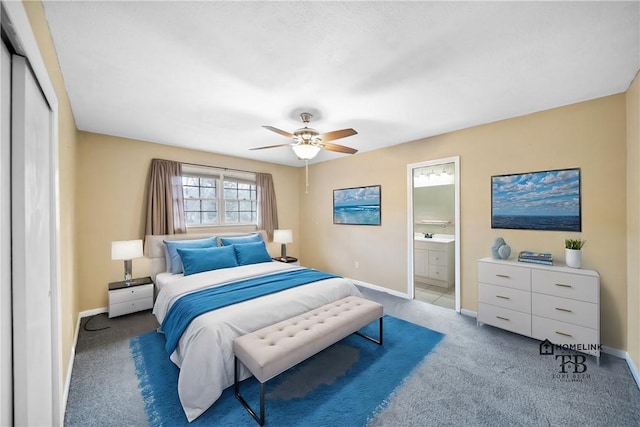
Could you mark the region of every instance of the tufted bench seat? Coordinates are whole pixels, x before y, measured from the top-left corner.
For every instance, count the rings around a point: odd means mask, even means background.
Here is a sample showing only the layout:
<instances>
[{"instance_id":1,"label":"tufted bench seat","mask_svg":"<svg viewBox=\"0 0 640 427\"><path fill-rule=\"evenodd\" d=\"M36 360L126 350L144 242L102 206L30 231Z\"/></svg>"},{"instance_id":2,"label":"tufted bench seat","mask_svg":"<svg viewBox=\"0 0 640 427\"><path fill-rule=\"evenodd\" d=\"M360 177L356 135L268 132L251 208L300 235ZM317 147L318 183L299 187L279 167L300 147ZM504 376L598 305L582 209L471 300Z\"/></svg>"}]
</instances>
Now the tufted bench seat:
<instances>
[{"instance_id":1,"label":"tufted bench seat","mask_svg":"<svg viewBox=\"0 0 640 427\"><path fill-rule=\"evenodd\" d=\"M235 356L234 393L245 408L260 425L265 424L264 384L269 380L353 333L356 333L378 344L383 345L383 307L378 303L358 297L350 296L237 338L233 341L233 349ZM260 416L258 417L240 394L239 385L239 362L246 366L260 383ZM369 337L357 331L375 320L379 320L379 340Z\"/></svg>"}]
</instances>

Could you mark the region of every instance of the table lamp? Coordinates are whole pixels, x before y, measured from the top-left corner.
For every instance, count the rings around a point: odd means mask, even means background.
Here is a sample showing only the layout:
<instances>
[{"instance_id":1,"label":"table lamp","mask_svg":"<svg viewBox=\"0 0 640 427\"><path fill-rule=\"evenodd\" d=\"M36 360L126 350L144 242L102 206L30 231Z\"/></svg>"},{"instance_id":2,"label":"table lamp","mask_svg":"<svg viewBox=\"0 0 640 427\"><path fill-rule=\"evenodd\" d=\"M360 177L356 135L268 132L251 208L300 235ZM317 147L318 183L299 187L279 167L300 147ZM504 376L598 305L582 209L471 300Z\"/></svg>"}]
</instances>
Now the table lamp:
<instances>
[{"instance_id":1,"label":"table lamp","mask_svg":"<svg viewBox=\"0 0 640 427\"><path fill-rule=\"evenodd\" d=\"M287 255L286 254L286 244L292 242L292 230L274 230L274 236L273 241L277 243L281 243L281 258L286 259Z\"/></svg>"},{"instance_id":2,"label":"table lamp","mask_svg":"<svg viewBox=\"0 0 640 427\"><path fill-rule=\"evenodd\" d=\"M111 254L112 260L124 260L124 282L131 282L132 276L132 258L139 258L143 256L143 249L142 240L129 240L127 241L113 241L111 247Z\"/></svg>"}]
</instances>

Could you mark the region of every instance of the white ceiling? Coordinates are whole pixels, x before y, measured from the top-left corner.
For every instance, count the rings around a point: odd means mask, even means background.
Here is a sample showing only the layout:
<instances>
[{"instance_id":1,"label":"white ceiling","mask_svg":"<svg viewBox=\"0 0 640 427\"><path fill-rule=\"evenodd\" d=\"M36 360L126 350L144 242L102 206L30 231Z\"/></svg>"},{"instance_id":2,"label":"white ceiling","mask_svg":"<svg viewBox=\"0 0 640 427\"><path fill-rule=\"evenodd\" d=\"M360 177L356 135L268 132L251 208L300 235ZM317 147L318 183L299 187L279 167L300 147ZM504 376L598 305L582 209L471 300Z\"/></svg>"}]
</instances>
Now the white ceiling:
<instances>
[{"instance_id":1,"label":"white ceiling","mask_svg":"<svg viewBox=\"0 0 640 427\"><path fill-rule=\"evenodd\" d=\"M44 1L44 7L78 129L295 166L303 165L288 147L250 152L251 147L288 143L287 138L260 127L267 124L290 132L302 126L297 116L305 110L316 115L311 125L321 132L353 127L359 134L335 141L363 152L465 128L625 91L640 67L640 2L411 2L389 1L273 2L217 1L213 2ZM313 162L347 156L322 151Z\"/></svg>"}]
</instances>

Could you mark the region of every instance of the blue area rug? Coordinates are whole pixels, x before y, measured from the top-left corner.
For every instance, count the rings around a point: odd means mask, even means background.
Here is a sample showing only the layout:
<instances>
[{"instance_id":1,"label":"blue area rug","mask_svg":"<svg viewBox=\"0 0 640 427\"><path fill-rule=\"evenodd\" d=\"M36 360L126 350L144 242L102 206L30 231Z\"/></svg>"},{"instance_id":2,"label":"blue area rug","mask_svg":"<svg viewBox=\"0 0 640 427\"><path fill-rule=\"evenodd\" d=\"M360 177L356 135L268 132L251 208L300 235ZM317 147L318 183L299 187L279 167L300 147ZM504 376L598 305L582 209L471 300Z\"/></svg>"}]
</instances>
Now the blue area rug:
<instances>
[{"instance_id":1,"label":"blue area rug","mask_svg":"<svg viewBox=\"0 0 640 427\"><path fill-rule=\"evenodd\" d=\"M389 396L440 341L444 334L389 316L384 316L384 345L380 346L356 335L352 335L270 381L266 385L266 424L273 426L362 426L386 405ZM229 387L208 411L189 424L180 404L177 392L178 369L170 360L164 348L165 336L152 332L131 339L130 345L150 426L197 426L201 425L240 426L258 426L233 394L233 387ZM241 393L255 410L259 409L258 389L259 384L253 377L241 382ZM377 337L379 322L374 322L362 331L368 335Z\"/></svg>"}]
</instances>

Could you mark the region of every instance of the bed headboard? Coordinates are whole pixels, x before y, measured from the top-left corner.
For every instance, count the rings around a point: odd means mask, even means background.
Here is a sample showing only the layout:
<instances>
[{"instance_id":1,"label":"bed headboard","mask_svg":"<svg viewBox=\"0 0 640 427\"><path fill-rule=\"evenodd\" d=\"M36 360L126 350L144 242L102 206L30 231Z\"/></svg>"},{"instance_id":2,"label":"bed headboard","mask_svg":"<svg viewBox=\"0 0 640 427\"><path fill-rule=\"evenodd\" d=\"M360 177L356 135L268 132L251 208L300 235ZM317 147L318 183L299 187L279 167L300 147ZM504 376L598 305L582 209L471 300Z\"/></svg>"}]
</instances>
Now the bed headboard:
<instances>
[{"instance_id":1,"label":"bed headboard","mask_svg":"<svg viewBox=\"0 0 640 427\"><path fill-rule=\"evenodd\" d=\"M263 230L258 230L247 232L233 232L211 233L187 234L159 235L147 235L145 238L145 254L150 260L151 276L155 283L155 278L158 273L167 271L164 240L185 240L200 239L214 236L223 237L244 236L257 233L261 234L263 241L267 243L267 233Z\"/></svg>"}]
</instances>

